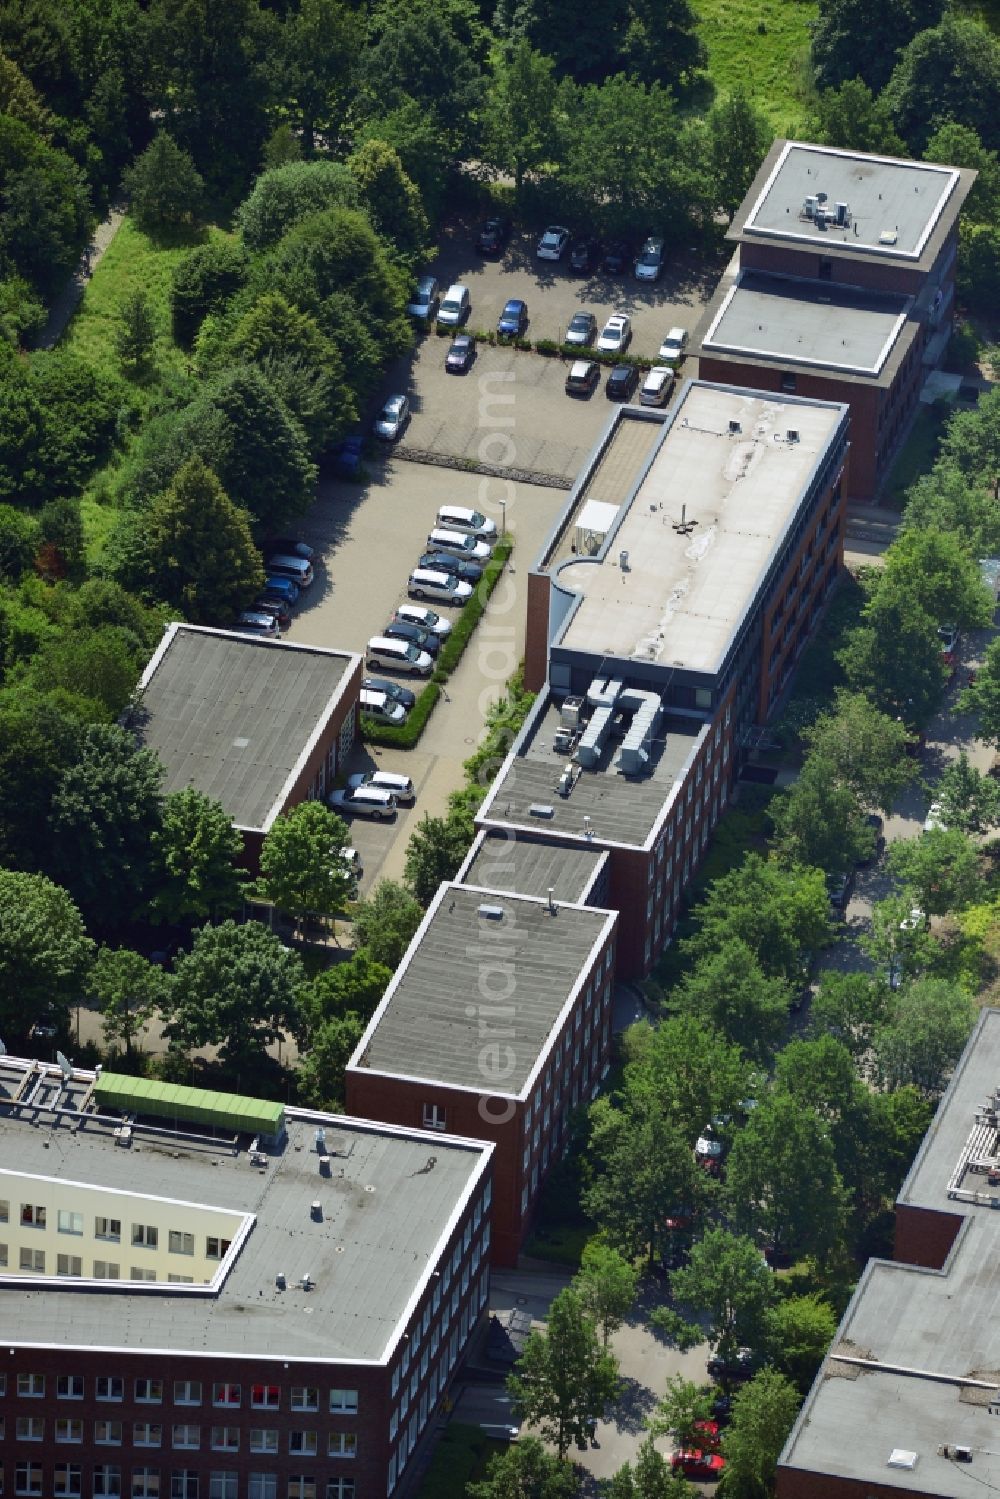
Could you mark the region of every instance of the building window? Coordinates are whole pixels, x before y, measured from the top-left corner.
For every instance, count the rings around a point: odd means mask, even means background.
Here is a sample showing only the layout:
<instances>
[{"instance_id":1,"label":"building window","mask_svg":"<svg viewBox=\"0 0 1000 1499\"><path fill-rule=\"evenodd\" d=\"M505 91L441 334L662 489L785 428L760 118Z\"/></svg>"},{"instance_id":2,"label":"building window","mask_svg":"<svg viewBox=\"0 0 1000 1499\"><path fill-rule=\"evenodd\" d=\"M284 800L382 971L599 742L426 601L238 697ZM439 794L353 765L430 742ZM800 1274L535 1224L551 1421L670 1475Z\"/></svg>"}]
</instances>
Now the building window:
<instances>
[{"instance_id":1,"label":"building window","mask_svg":"<svg viewBox=\"0 0 1000 1499\"><path fill-rule=\"evenodd\" d=\"M45 1394L45 1376L40 1374L27 1373L20 1373L17 1377L17 1393L20 1398L43 1398Z\"/></svg>"},{"instance_id":2,"label":"building window","mask_svg":"<svg viewBox=\"0 0 1000 1499\"><path fill-rule=\"evenodd\" d=\"M216 1471L211 1473L209 1487L209 1499L238 1499L238 1473L230 1471Z\"/></svg>"},{"instance_id":3,"label":"building window","mask_svg":"<svg viewBox=\"0 0 1000 1499\"><path fill-rule=\"evenodd\" d=\"M69 1399L78 1400L84 1398L84 1384L83 1377L78 1375L58 1375L56 1393L58 1399Z\"/></svg>"},{"instance_id":4,"label":"building window","mask_svg":"<svg viewBox=\"0 0 1000 1499\"><path fill-rule=\"evenodd\" d=\"M75 1277L82 1277L82 1259L78 1256L63 1254L57 1254L57 1272L58 1276Z\"/></svg>"},{"instance_id":5,"label":"building window","mask_svg":"<svg viewBox=\"0 0 1000 1499\"><path fill-rule=\"evenodd\" d=\"M239 1450L240 1440L240 1428L233 1426L213 1426L211 1430L211 1446L213 1450L235 1452Z\"/></svg>"},{"instance_id":6,"label":"building window","mask_svg":"<svg viewBox=\"0 0 1000 1499\"><path fill-rule=\"evenodd\" d=\"M131 1232L131 1242L134 1247L147 1247L153 1249L158 1248L158 1229L155 1225L133 1224Z\"/></svg>"},{"instance_id":7,"label":"building window","mask_svg":"<svg viewBox=\"0 0 1000 1499\"><path fill-rule=\"evenodd\" d=\"M315 1477L303 1475L289 1476L287 1490L287 1499L317 1499L317 1486Z\"/></svg>"},{"instance_id":8,"label":"building window","mask_svg":"<svg viewBox=\"0 0 1000 1499\"><path fill-rule=\"evenodd\" d=\"M319 1408L319 1392L317 1387L291 1387L291 1411L307 1411L316 1412ZM398 1385L398 1369L393 1376Z\"/></svg>"},{"instance_id":9,"label":"building window","mask_svg":"<svg viewBox=\"0 0 1000 1499\"><path fill-rule=\"evenodd\" d=\"M40 1496L42 1492L42 1464L35 1462L27 1462L23 1461L17 1463L15 1470L15 1493L20 1496Z\"/></svg>"},{"instance_id":10,"label":"building window","mask_svg":"<svg viewBox=\"0 0 1000 1499\"><path fill-rule=\"evenodd\" d=\"M159 1470L148 1468L139 1468L132 1471L132 1484L131 1489L132 1499L159 1499L160 1489L160 1477Z\"/></svg>"},{"instance_id":11,"label":"building window","mask_svg":"<svg viewBox=\"0 0 1000 1499\"><path fill-rule=\"evenodd\" d=\"M0 1200L0 1223L9 1223L9 1200Z\"/></svg>"},{"instance_id":12,"label":"building window","mask_svg":"<svg viewBox=\"0 0 1000 1499\"><path fill-rule=\"evenodd\" d=\"M782 373L781 380L781 390L785 393L794 393L796 389L796 375L791 372Z\"/></svg>"},{"instance_id":13,"label":"building window","mask_svg":"<svg viewBox=\"0 0 1000 1499\"><path fill-rule=\"evenodd\" d=\"M43 1417L23 1416L16 1419L15 1435L17 1440L24 1441L40 1442L44 1439L45 1421Z\"/></svg>"},{"instance_id":14,"label":"building window","mask_svg":"<svg viewBox=\"0 0 1000 1499\"><path fill-rule=\"evenodd\" d=\"M358 1409L358 1393L356 1389L330 1389L330 1413L356 1413Z\"/></svg>"},{"instance_id":15,"label":"building window","mask_svg":"<svg viewBox=\"0 0 1000 1499\"><path fill-rule=\"evenodd\" d=\"M255 1428L250 1430L249 1437L249 1448L251 1453L278 1453L279 1435L277 1429L265 1429Z\"/></svg>"},{"instance_id":16,"label":"building window","mask_svg":"<svg viewBox=\"0 0 1000 1499\"><path fill-rule=\"evenodd\" d=\"M116 1219L99 1216L95 1218L95 1237L113 1242L120 1242L121 1236L121 1221Z\"/></svg>"},{"instance_id":17,"label":"building window","mask_svg":"<svg viewBox=\"0 0 1000 1499\"><path fill-rule=\"evenodd\" d=\"M446 1127L446 1111L443 1106L435 1103L424 1103L422 1117L423 1127L443 1131Z\"/></svg>"},{"instance_id":18,"label":"building window","mask_svg":"<svg viewBox=\"0 0 1000 1499\"><path fill-rule=\"evenodd\" d=\"M210 1236L206 1240L206 1258L213 1260L221 1260L230 1248L231 1240Z\"/></svg>"},{"instance_id":19,"label":"building window","mask_svg":"<svg viewBox=\"0 0 1000 1499\"><path fill-rule=\"evenodd\" d=\"M251 1388L251 1407L257 1409L278 1409L280 1405L280 1390L278 1385L253 1384Z\"/></svg>"},{"instance_id":20,"label":"building window","mask_svg":"<svg viewBox=\"0 0 1000 1499\"><path fill-rule=\"evenodd\" d=\"M200 1405L202 1398L202 1385L200 1381L175 1381L173 1388L173 1399L175 1405Z\"/></svg>"},{"instance_id":21,"label":"building window","mask_svg":"<svg viewBox=\"0 0 1000 1499\"><path fill-rule=\"evenodd\" d=\"M93 1265L93 1278L98 1279L120 1279L120 1266L118 1263L101 1260L94 1260Z\"/></svg>"},{"instance_id":22,"label":"building window","mask_svg":"<svg viewBox=\"0 0 1000 1499\"><path fill-rule=\"evenodd\" d=\"M199 1425L189 1424L178 1424L173 1426L172 1433L172 1446L176 1449L196 1450L200 1448L201 1429Z\"/></svg>"},{"instance_id":23,"label":"building window","mask_svg":"<svg viewBox=\"0 0 1000 1499\"><path fill-rule=\"evenodd\" d=\"M220 1406L238 1407L241 1403L241 1386L237 1384L218 1382L213 1385L213 1405Z\"/></svg>"},{"instance_id":24,"label":"building window","mask_svg":"<svg viewBox=\"0 0 1000 1499\"><path fill-rule=\"evenodd\" d=\"M25 1271L35 1274L45 1274L45 1251L21 1247L19 1251L19 1267L21 1271Z\"/></svg>"},{"instance_id":25,"label":"building window","mask_svg":"<svg viewBox=\"0 0 1000 1499\"><path fill-rule=\"evenodd\" d=\"M176 1254L194 1255L194 1234L175 1230L169 1230L168 1235L168 1252Z\"/></svg>"},{"instance_id":26,"label":"building window","mask_svg":"<svg viewBox=\"0 0 1000 1499\"><path fill-rule=\"evenodd\" d=\"M269 1473L263 1474L258 1472L249 1474L248 1499L277 1499L277 1475Z\"/></svg>"},{"instance_id":27,"label":"building window","mask_svg":"<svg viewBox=\"0 0 1000 1499\"><path fill-rule=\"evenodd\" d=\"M355 1499L356 1488L354 1479L340 1478L328 1481L326 1492L327 1499Z\"/></svg>"},{"instance_id":28,"label":"building window","mask_svg":"<svg viewBox=\"0 0 1000 1499\"><path fill-rule=\"evenodd\" d=\"M93 1468L93 1491L94 1499L120 1499L121 1493L121 1468L115 1465L101 1464Z\"/></svg>"},{"instance_id":29,"label":"building window","mask_svg":"<svg viewBox=\"0 0 1000 1499\"><path fill-rule=\"evenodd\" d=\"M349 1432L330 1432L328 1439L328 1456L354 1459L357 1454L357 1437L355 1433Z\"/></svg>"},{"instance_id":30,"label":"building window","mask_svg":"<svg viewBox=\"0 0 1000 1499\"><path fill-rule=\"evenodd\" d=\"M124 1396L124 1380L120 1377L99 1376L96 1381L96 1398L100 1401L122 1401Z\"/></svg>"},{"instance_id":31,"label":"building window","mask_svg":"<svg viewBox=\"0 0 1000 1499\"><path fill-rule=\"evenodd\" d=\"M134 1281L147 1282L155 1282L157 1278L155 1270L132 1266L130 1269L130 1279Z\"/></svg>"},{"instance_id":32,"label":"building window","mask_svg":"<svg viewBox=\"0 0 1000 1499\"><path fill-rule=\"evenodd\" d=\"M120 1421L114 1421L96 1420L94 1430L95 1434L94 1439L96 1445L122 1445L122 1425Z\"/></svg>"},{"instance_id":33,"label":"building window","mask_svg":"<svg viewBox=\"0 0 1000 1499\"><path fill-rule=\"evenodd\" d=\"M82 1469L79 1464L57 1463L54 1470L54 1493L57 1499L63 1499L63 1496L80 1496L82 1492Z\"/></svg>"},{"instance_id":34,"label":"building window","mask_svg":"<svg viewBox=\"0 0 1000 1499\"><path fill-rule=\"evenodd\" d=\"M197 1470L174 1470L171 1476L171 1482L170 1499L198 1499L199 1493L199 1476Z\"/></svg>"},{"instance_id":35,"label":"building window","mask_svg":"<svg viewBox=\"0 0 1000 1499\"><path fill-rule=\"evenodd\" d=\"M21 1226L34 1227L44 1229L46 1225L46 1208L42 1206L35 1206L28 1204L21 1204L20 1217Z\"/></svg>"},{"instance_id":36,"label":"building window","mask_svg":"<svg viewBox=\"0 0 1000 1499\"><path fill-rule=\"evenodd\" d=\"M159 1423L135 1422L133 1426L133 1445L137 1447L160 1447L162 1439L162 1427Z\"/></svg>"},{"instance_id":37,"label":"building window","mask_svg":"<svg viewBox=\"0 0 1000 1499\"><path fill-rule=\"evenodd\" d=\"M312 1456L318 1455L318 1436L315 1430L301 1430L289 1432L289 1452L293 1454Z\"/></svg>"},{"instance_id":38,"label":"building window","mask_svg":"<svg viewBox=\"0 0 1000 1499\"><path fill-rule=\"evenodd\" d=\"M135 1382L135 1402L140 1403L162 1403L163 1389L163 1382L159 1379L137 1378Z\"/></svg>"},{"instance_id":39,"label":"building window","mask_svg":"<svg viewBox=\"0 0 1000 1499\"><path fill-rule=\"evenodd\" d=\"M56 1420L55 1429L55 1439L57 1443L83 1443L83 1420L78 1418L61 1418Z\"/></svg>"},{"instance_id":40,"label":"building window","mask_svg":"<svg viewBox=\"0 0 1000 1499\"><path fill-rule=\"evenodd\" d=\"M83 1232L83 1214L67 1210L58 1210L57 1217L57 1231L61 1233L82 1236Z\"/></svg>"}]
</instances>

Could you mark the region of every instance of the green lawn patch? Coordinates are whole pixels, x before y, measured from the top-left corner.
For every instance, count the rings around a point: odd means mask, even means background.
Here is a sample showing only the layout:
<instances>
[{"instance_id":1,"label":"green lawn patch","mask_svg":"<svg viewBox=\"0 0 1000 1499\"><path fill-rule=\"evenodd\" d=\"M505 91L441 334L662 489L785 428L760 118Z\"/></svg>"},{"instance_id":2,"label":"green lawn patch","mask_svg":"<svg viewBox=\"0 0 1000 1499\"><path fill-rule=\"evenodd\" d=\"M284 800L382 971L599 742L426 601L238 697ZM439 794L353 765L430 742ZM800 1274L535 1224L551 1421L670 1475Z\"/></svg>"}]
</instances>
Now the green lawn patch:
<instances>
[{"instance_id":1,"label":"green lawn patch","mask_svg":"<svg viewBox=\"0 0 1000 1499\"><path fill-rule=\"evenodd\" d=\"M418 1491L417 1499L456 1499L464 1493L468 1483L483 1478L490 1456L500 1450L500 1445L488 1438L478 1426L452 1421L444 1431L436 1447L424 1479Z\"/></svg>"},{"instance_id":2,"label":"green lawn patch","mask_svg":"<svg viewBox=\"0 0 1000 1499\"><path fill-rule=\"evenodd\" d=\"M885 488L883 502L889 507L902 511L904 507L907 491L919 478L930 472L937 456L942 435L952 412L947 403L935 403L930 406L921 405L908 438L896 458Z\"/></svg>"},{"instance_id":3,"label":"green lawn patch","mask_svg":"<svg viewBox=\"0 0 1000 1499\"><path fill-rule=\"evenodd\" d=\"M808 79L809 23L818 16L816 0L699 0L694 0L694 9L699 21L698 31L708 50L708 71L718 93L725 96L742 84L779 133L794 133L803 120L808 101L809 88Z\"/></svg>"},{"instance_id":4,"label":"green lawn patch","mask_svg":"<svg viewBox=\"0 0 1000 1499\"><path fill-rule=\"evenodd\" d=\"M546 1262L574 1268L579 1267L585 1245L593 1236L595 1230L592 1224L561 1223L546 1227L539 1227L526 1242L523 1251L526 1256Z\"/></svg>"}]
</instances>

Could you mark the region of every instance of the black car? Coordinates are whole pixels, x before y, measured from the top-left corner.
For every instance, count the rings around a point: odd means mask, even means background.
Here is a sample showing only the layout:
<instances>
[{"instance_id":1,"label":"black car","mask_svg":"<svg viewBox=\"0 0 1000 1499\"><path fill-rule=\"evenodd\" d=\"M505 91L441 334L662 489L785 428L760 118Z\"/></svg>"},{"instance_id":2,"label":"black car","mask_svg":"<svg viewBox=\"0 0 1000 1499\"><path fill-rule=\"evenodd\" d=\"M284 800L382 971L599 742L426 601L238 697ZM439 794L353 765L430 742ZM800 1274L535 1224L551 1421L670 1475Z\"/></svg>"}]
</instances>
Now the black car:
<instances>
[{"instance_id":1,"label":"black car","mask_svg":"<svg viewBox=\"0 0 1000 1499\"><path fill-rule=\"evenodd\" d=\"M707 1361L707 1372L711 1378L725 1385L743 1381L752 1377L757 1367L757 1361L754 1357L751 1349L743 1347L736 1350L732 1358L726 1359L715 1355Z\"/></svg>"},{"instance_id":2,"label":"black car","mask_svg":"<svg viewBox=\"0 0 1000 1499\"><path fill-rule=\"evenodd\" d=\"M421 650L432 656L436 656L440 648L440 637L425 630L410 621L393 619L385 627L382 633L385 637L401 639L416 646Z\"/></svg>"},{"instance_id":3,"label":"black car","mask_svg":"<svg viewBox=\"0 0 1000 1499\"><path fill-rule=\"evenodd\" d=\"M606 385L606 395L609 399L620 400L628 400L634 392L637 385L639 372L636 366L629 364L616 364L609 373Z\"/></svg>"},{"instance_id":4,"label":"black car","mask_svg":"<svg viewBox=\"0 0 1000 1499\"><path fill-rule=\"evenodd\" d=\"M873 846L871 854L866 858L858 861L861 868L875 863L881 856L885 848L884 825L882 817L877 812L865 816L865 825L871 830L873 837Z\"/></svg>"},{"instance_id":5,"label":"black car","mask_svg":"<svg viewBox=\"0 0 1000 1499\"><path fill-rule=\"evenodd\" d=\"M476 238L476 248L479 253L485 255L496 255L501 254L509 236L510 226L508 221L501 217L491 217L484 222Z\"/></svg>"},{"instance_id":6,"label":"black car","mask_svg":"<svg viewBox=\"0 0 1000 1499\"><path fill-rule=\"evenodd\" d=\"M590 238L579 241L573 245L570 254L570 265L572 270L582 273L590 273L597 269L601 256L601 244L595 239Z\"/></svg>"},{"instance_id":7,"label":"black car","mask_svg":"<svg viewBox=\"0 0 1000 1499\"><path fill-rule=\"evenodd\" d=\"M307 561L313 561L315 557L315 551L312 546L298 538L284 537L269 537L263 544L262 551L265 556L280 555L296 557L300 557Z\"/></svg>"},{"instance_id":8,"label":"black car","mask_svg":"<svg viewBox=\"0 0 1000 1499\"><path fill-rule=\"evenodd\" d=\"M482 567L474 561L458 558L445 553L434 552L421 555L416 568L446 573L473 584L481 579L483 571Z\"/></svg>"},{"instance_id":9,"label":"black car","mask_svg":"<svg viewBox=\"0 0 1000 1499\"><path fill-rule=\"evenodd\" d=\"M379 677L366 677L362 680L362 690L377 692L383 693L389 700L409 711L416 704L416 694L410 689L387 679Z\"/></svg>"},{"instance_id":10,"label":"black car","mask_svg":"<svg viewBox=\"0 0 1000 1499\"><path fill-rule=\"evenodd\" d=\"M255 608L264 604L281 606L282 610L287 613L294 603L289 594L276 588L270 588L266 582L253 606Z\"/></svg>"},{"instance_id":11,"label":"black car","mask_svg":"<svg viewBox=\"0 0 1000 1499\"><path fill-rule=\"evenodd\" d=\"M851 897L854 881L854 876L853 872L846 874L829 874L826 881L829 898L832 909L841 919L845 919L847 907Z\"/></svg>"},{"instance_id":12,"label":"black car","mask_svg":"<svg viewBox=\"0 0 1000 1499\"><path fill-rule=\"evenodd\" d=\"M632 257L627 243L622 241L613 243L606 248L602 264L603 269L610 274L623 274L631 262Z\"/></svg>"},{"instance_id":13,"label":"black car","mask_svg":"<svg viewBox=\"0 0 1000 1499\"><path fill-rule=\"evenodd\" d=\"M291 623L291 615L287 604L276 599L262 596L255 599L250 606L251 611L267 614L276 619L280 628L284 630L288 629Z\"/></svg>"},{"instance_id":14,"label":"black car","mask_svg":"<svg viewBox=\"0 0 1000 1499\"><path fill-rule=\"evenodd\" d=\"M461 333L454 339L446 355L445 366L447 372L457 372L464 373L468 371L476 357L476 340L473 334Z\"/></svg>"}]
</instances>

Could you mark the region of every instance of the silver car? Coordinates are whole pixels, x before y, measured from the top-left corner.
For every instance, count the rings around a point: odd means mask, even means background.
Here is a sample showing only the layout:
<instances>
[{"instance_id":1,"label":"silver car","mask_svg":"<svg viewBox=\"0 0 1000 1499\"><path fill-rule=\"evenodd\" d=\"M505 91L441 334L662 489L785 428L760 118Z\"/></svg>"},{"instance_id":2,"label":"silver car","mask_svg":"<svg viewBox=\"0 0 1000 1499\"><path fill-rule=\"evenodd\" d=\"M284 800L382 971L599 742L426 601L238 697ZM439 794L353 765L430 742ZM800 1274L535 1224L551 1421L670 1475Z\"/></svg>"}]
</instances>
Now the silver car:
<instances>
[{"instance_id":1,"label":"silver car","mask_svg":"<svg viewBox=\"0 0 1000 1499\"><path fill-rule=\"evenodd\" d=\"M572 347L588 347L596 333L597 326L594 314L588 311L580 311L575 313L568 326L563 342Z\"/></svg>"},{"instance_id":2,"label":"silver car","mask_svg":"<svg viewBox=\"0 0 1000 1499\"><path fill-rule=\"evenodd\" d=\"M406 311L410 316L421 319L429 319L434 315L439 295L439 288L437 280L432 276L424 276L418 280L411 300L407 306Z\"/></svg>"},{"instance_id":3,"label":"silver car","mask_svg":"<svg viewBox=\"0 0 1000 1499\"><path fill-rule=\"evenodd\" d=\"M375 435L385 441L394 441L400 436L409 418L410 410L408 398L402 394L394 394L387 399L375 421L374 428Z\"/></svg>"}]
</instances>

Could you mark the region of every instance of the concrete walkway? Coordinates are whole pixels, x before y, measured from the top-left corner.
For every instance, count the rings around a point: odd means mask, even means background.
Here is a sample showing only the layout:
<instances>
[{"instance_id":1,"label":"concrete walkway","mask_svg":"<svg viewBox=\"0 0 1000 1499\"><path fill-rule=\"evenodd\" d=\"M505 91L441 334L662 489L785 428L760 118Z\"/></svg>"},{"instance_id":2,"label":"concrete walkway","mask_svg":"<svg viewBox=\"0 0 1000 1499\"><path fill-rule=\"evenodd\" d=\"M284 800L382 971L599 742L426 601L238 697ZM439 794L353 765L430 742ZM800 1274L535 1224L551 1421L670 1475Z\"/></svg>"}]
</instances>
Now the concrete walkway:
<instances>
[{"instance_id":1,"label":"concrete walkway","mask_svg":"<svg viewBox=\"0 0 1000 1499\"><path fill-rule=\"evenodd\" d=\"M96 267L112 242L125 215L126 207L124 200L116 198L107 216L96 228L93 238L81 258L78 265L52 305L47 321L36 342L38 349L51 349L58 343L81 300L87 285Z\"/></svg>"}]
</instances>

